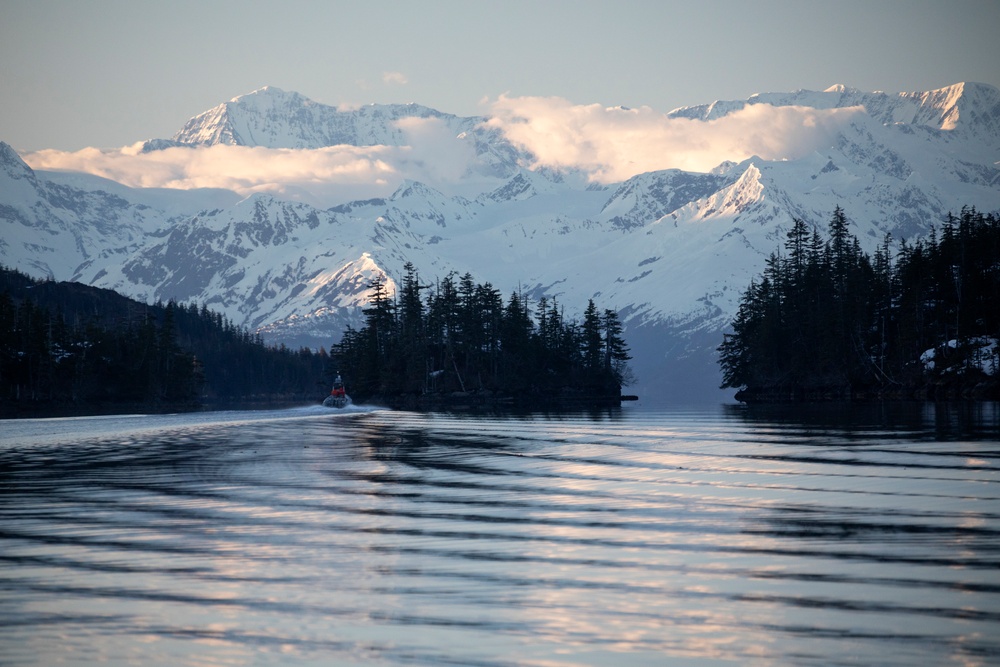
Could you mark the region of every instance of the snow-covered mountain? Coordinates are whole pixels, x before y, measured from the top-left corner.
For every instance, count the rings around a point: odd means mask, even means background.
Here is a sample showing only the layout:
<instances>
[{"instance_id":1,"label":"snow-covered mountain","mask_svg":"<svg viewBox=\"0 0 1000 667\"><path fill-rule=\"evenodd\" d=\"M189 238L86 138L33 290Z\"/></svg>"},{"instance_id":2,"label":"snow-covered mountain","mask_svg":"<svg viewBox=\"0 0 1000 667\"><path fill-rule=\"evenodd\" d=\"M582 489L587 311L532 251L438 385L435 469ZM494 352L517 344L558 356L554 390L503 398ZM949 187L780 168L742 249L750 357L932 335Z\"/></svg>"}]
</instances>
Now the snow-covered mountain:
<instances>
[{"instance_id":1,"label":"snow-covered mountain","mask_svg":"<svg viewBox=\"0 0 1000 667\"><path fill-rule=\"evenodd\" d=\"M171 140L182 145L208 145L221 144L275 148L315 148L338 145L366 146L383 145L399 146L406 145L406 134L396 122L404 118L437 119L445 123L455 135L473 130L482 119L458 117L415 104L397 105L369 105L354 109L342 110L314 102L298 93L267 86L249 94L237 97L190 119Z\"/></svg>"},{"instance_id":2,"label":"snow-covered mountain","mask_svg":"<svg viewBox=\"0 0 1000 667\"><path fill-rule=\"evenodd\" d=\"M897 94L889 94L881 91L865 92L842 85L835 85L821 92L804 90L788 93L755 94L745 101L718 101L710 104L679 108L671 112L669 116L705 120L714 120L753 105L765 104L777 107L798 106L816 109L830 109L863 107L867 115L880 125L905 125L952 131L968 136L980 136L995 141L1000 131L1000 100L994 87L986 84L972 83L958 83L938 90Z\"/></svg>"},{"instance_id":3,"label":"snow-covered mountain","mask_svg":"<svg viewBox=\"0 0 1000 667\"><path fill-rule=\"evenodd\" d=\"M416 105L374 105L343 111L270 87L239 97L191 119L172 139L145 142L143 151L222 144L276 148L321 148L334 145L406 147L420 123L431 123L441 135L467 143L476 158L466 175L481 187L475 197L457 196L408 179L389 197L354 201L324 209L262 193L243 198L225 190L136 189L80 173L33 171L7 144L0 144L0 262L33 274L86 282L149 301L174 299L204 303L277 342L329 346L358 316L372 278L383 273L392 281L410 260L426 279L467 271L505 291L558 298L570 316L590 299L622 312L643 394L711 395L719 380L714 351L744 289L770 253L781 248L793 217L825 228L835 206L841 206L870 251L890 232L895 239L917 237L966 204L988 211L1000 211L1000 90L981 84L959 84L935 91L901 94L865 93L839 86L820 92L775 93L673 110L668 116L709 123L757 104L818 109L860 108L822 149L792 160L739 159L702 174L671 169L640 174L620 183L598 187L578 174L533 167L533 157L482 117L461 118Z\"/></svg>"},{"instance_id":4,"label":"snow-covered mountain","mask_svg":"<svg viewBox=\"0 0 1000 667\"><path fill-rule=\"evenodd\" d=\"M286 92L271 85L248 94L234 98L190 119L170 140L153 140L145 142L143 150L150 151L179 146L229 145L272 148L313 149L340 145L357 146L408 146L413 143L413 131L423 126L430 126L469 145L478 159L475 166L486 174L505 177L512 175L514 166L527 155L515 148L498 130L484 126L484 117L460 117L416 104L371 104L352 109L341 109L315 102L295 92Z\"/></svg>"}]
</instances>

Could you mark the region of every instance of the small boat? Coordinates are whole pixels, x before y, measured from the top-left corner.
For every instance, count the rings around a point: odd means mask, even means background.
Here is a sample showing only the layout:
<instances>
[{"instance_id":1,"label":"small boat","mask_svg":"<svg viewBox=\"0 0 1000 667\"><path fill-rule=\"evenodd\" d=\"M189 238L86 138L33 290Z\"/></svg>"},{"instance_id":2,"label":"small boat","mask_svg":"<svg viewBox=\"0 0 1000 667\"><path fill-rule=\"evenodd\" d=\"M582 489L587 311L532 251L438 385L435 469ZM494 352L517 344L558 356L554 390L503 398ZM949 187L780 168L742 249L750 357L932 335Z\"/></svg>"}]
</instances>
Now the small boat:
<instances>
[{"instance_id":1,"label":"small boat","mask_svg":"<svg viewBox=\"0 0 1000 667\"><path fill-rule=\"evenodd\" d=\"M330 395L325 398L322 406L334 408L343 408L351 403L351 399L346 393L343 381L339 372L337 373Z\"/></svg>"}]
</instances>

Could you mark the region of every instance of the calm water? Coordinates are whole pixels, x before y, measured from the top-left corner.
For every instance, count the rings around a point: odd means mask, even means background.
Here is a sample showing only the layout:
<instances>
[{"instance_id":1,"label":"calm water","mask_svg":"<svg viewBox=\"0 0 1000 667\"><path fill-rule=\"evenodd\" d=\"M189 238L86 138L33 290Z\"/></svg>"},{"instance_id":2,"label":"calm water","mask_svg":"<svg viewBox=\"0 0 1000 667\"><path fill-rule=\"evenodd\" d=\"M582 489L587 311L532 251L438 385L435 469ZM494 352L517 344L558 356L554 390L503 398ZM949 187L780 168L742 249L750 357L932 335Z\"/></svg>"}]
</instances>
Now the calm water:
<instances>
[{"instance_id":1,"label":"calm water","mask_svg":"<svg viewBox=\"0 0 1000 667\"><path fill-rule=\"evenodd\" d=\"M0 665L240 665L244 664L389 665L1000 665L1000 407L988 404L969 407L822 408L796 415L736 408L659 412L633 405L610 415L483 417L324 409L0 422Z\"/></svg>"}]
</instances>

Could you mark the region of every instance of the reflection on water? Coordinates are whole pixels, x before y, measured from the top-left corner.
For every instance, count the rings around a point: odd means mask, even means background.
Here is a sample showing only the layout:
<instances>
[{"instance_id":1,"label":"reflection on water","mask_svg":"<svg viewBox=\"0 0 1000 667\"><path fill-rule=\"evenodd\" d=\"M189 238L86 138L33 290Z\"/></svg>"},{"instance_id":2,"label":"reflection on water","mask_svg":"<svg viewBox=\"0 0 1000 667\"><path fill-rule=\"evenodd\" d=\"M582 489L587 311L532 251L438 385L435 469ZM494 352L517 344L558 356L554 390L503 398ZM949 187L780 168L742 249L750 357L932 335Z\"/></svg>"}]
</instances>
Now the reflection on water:
<instances>
[{"instance_id":1,"label":"reflection on water","mask_svg":"<svg viewBox=\"0 0 1000 667\"><path fill-rule=\"evenodd\" d=\"M846 438L857 432L862 436L880 430L896 432L903 438L917 433L920 437L938 440L968 438L974 439L995 438L1000 428L1000 402L952 402L930 403L911 402L859 403L821 403L798 405L727 405L722 407L728 415L744 419L747 423L774 424L838 431Z\"/></svg>"},{"instance_id":2,"label":"reflection on water","mask_svg":"<svg viewBox=\"0 0 1000 667\"><path fill-rule=\"evenodd\" d=\"M358 409L0 422L0 664L95 664L227 665L248 663L533 665L766 664L996 664L1000 659L1000 444L1000 419L996 404L941 406L912 404L887 406L817 406L782 410L738 407L674 413L632 409L580 415L432 415Z\"/></svg>"}]
</instances>

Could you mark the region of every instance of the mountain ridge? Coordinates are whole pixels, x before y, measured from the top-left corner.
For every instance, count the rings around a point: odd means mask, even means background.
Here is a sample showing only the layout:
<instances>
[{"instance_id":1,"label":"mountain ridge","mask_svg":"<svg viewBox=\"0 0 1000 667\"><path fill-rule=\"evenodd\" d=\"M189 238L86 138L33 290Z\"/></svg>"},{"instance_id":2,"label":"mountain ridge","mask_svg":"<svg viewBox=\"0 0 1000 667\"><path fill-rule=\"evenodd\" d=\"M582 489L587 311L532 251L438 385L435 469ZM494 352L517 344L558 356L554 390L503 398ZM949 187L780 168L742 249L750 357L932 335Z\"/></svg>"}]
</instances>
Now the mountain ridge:
<instances>
[{"instance_id":1,"label":"mountain ridge","mask_svg":"<svg viewBox=\"0 0 1000 667\"><path fill-rule=\"evenodd\" d=\"M664 393L708 393L718 384L713 352L743 289L771 252L780 250L793 217L823 228L835 206L842 206L869 250L890 233L896 239L918 237L966 204L988 211L1000 210L1000 134L988 134L1000 124L1000 91L984 84L958 84L934 91L889 95L848 89L763 94L749 100L681 108L667 115L709 121L759 103L865 106L866 112L843 126L828 146L794 160L765 160L755 156L725 163L708 173L666 169L641 174L600 188L570 173L526 167L533 158L477 117L462 119L414 105L372 105L365 111L336 109L269 86L191 118L172 139L153 141L167 147L262 141L273 147L298 141L406 141L402 128L411 121L441 123L486 160L477 167L490 175L475 197L449 195L421 181L406 180L389 196L321 208L263 193L231 198L220 193L178 194L175 206L169 193L103 187L94 181L79 188L68 175L33 170L8 146L0 141L0 261L27 272L106 287L143 300L197 300L277 342L328 346L346 326L357 324L374 276L400 277L403 265L411 261L425 277L468 272L508 293L517 289L532 300L545 296L577 308L593 297L622 313L627 335L635 336L640 380Z\"/></svg>"},{"instance_id":2,"label":"mountain ridge","mask_svg":"<svg viewBox=\"0 0 1000 667\"><path fill-rule=\"evenodd\" d=\"M989 84L973 82L960 82L939 89L925 91L891 94L880 91L868 92L838 84L821 91L800 90L789 93L759 93L752 95L745 101L717 101L709 104L678 108L669 112L668 116L713 120L753 104L769 104L773 106L806 106L819 109L832 109L862 106L871 117L883 124L903 123L913 125L923 125L943 130L951 130L979 122L983 118L976 115L970 119L964 119L960 108L971 102L974 107L989 109L983 117L995 116L1000 107L1000 90ZM996 127L991 121L985 131Z\"/></svg>"},{"instance_id":3,"label":"mountain ridge","mask_svg":"<svg viewBox=\"0 0 1000 667\"><path fill-rule=\"evenodd\" d=\"M247 94L236 97L190 119L170 140L180 145L206 145L221 144L275 148L315 148L345 144L357 146L384 145L404 146L405 135L401 132L386 132L386 120L397 121L403 118L434 118L456 123L457 132L469 129L470 120L464 119L416 104L373 104L345 111L316 102L296 92L288 92L273 86L265 86ZM277 131L282 124L297 131ZM280 123L284 119L295 120L295 123Z\"/></svg>"}]
</instances>

